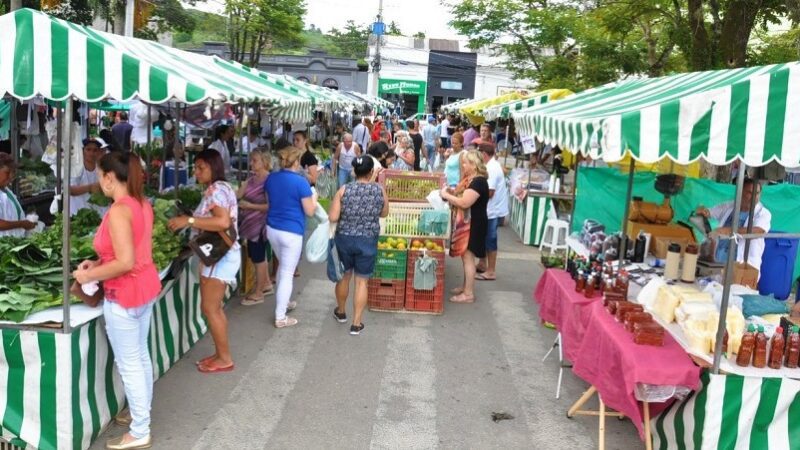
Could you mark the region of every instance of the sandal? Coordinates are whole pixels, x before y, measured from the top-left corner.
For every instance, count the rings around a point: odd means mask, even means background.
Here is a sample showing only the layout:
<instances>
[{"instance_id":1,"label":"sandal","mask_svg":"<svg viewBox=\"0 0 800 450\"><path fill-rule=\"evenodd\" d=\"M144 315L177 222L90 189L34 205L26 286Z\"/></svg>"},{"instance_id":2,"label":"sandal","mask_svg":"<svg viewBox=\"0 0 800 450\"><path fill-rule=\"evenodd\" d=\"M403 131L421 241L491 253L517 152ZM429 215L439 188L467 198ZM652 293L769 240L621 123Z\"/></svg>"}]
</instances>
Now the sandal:
<instances>
[{"instance_id":1,"label":"sandal","mask_svg":"<svg viewBox=\"0 0 800 450\"><path fill-rule=\"evenodd\" d=\"M208 374L215 373L229 372L234 370L235 366L232 362L229 366L222 367L218 366L207 366L202 364L198 366L198 371L202 373Z\"/></svg>"},{"instance_id":2,"label":"sandal","mask_svg":"<svg viewBox=\"0 0 800 450\"><path fill-rule=\"evenodd\" d=\"M277 328L281 328L290 327L295 325L299 322L296 318L288 317L288 315L285 319L281 320L275 320L275 327Z\"/></svg>"},{"instance_id":3,"label":"sandal","mask_svg":"<svg viewBox=\"0 0 800 450\"><path fill-rule=\"evenodd\" d=\"M195 362L195 366L196 364L197 366L205 364L216 358L218 356L215 354L203 358Z\"/></svg>"},{"instance_id":4,"label":"sandal","mask_svg":"<svg viewBox=\"0 0 800 450\"><path fill-rule=\"evenodd\" d=\"M462 294L464 290L463 287L457 287L450 290L450 293L454 295L458 295Z\"/></svg>"},{"instance_id":5,"label":"sandal","mask_svg":"<svg viewBox=\"0 0 800 450\"><path fill-rule=\"evenodd\" d=\"M472 303L476 300L474 296L469 297L462 293L462 294L457 295L450 298L449 301L455 303Z\"/></svg>"},{"instance_id":6,"label":"sandal","mask_svg":"<svg viewBox=\"0 0 800 450\"><path fill-rule=\"evenodd\" d=\"M270 285L270 286L262 291L263 295L266 296L274 295L275 293L274 285Z\"/></svg>"},{"instance_id":7,"label":"sandal","mask_svg":"<svg viewBox=\"0 0 800 450\"><path fill-rule=\"evenodd\" d=\"M251 306L256 305L262 303L264 303L264 295L258 296L254 296L252 293L251 295L246 297L241 301L241 305L244 306Z\"/></svg>"},{"instance_id":8,"label":"sandal","mask_svg":"<svg viewBox=\"0 0 800 450\"><path fill-rule=\"evenodd\" d=\"M484 274L486 273L477 273L475 277L476 280L491 281L495 281L496 279L496 277L490 277L486 275Z\"/></svg>"}]
</instances>

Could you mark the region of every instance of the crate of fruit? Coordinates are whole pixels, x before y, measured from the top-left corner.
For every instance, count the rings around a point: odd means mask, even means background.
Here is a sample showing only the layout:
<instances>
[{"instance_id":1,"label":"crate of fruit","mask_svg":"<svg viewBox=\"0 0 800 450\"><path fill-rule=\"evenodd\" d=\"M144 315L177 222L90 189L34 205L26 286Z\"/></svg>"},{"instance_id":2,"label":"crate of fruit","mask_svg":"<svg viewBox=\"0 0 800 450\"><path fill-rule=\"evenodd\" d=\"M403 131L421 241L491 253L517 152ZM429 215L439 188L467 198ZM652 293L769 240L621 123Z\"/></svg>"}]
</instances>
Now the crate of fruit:
<instances>
[{"instance_id":1,"label":"crate of fruit","mask_svg":"<svg viewBox=\"0 0 800 450\"><path fill-rule=\"evenodd\" d=\"M370 310L383 311L398 311L403 309L405 302L405 298L406 280L394 280L368 279L368 307Z\"/></svg>"},{"instance_id":2,"label":"crate of fruit","mask_svg":"<svg viewBox=\"0 0 800 450\"><path fill-rule=\"evenodd\" d=\"M381 236L379 240L374 272L372 278L388 280L405 280L406 273L407 253L408 242L405 238L399 237L387 237Z\"/></svg>"},{"instance_id":3,"label":"crate of fruit","mask_svg":"<svg viewBox=\"0 0 800 450\"><path fill-rule=\"evenodd\" d=\"M380 219L381 235L387 235L411 238L418 237L432 239L447 239L450 235L450 212L435 210L429 203L390 203L388 217Z\"/></svg>"},{"instance_id":4,"label":"crate of fruit","mask_svg":"<svg viewBox=\"0 0 800 450\"><path fill-rule=\"evenodd\" d=\"M445 265L444 240L436 239L413 239L408 254L404 309L410 311L437 314L443 313L444 305ZM436 281L432 290L416 289L414 287L416 260L428 255L436 260L435 277Z\"/></svg>"},{"instance_id":5,"label":"crate of fruit","mask_svg":"<svg viewBox=\"0 0 800 450\"><path fill-rule=\"evenodd\" d=\"M424 201L430 192L436 190L441 190L446 184L445 173L414 172L410 171L390 170L384 170L379 175L378 182L385 187L390 202L417 202Z\"/></svg>"}]
</instances>

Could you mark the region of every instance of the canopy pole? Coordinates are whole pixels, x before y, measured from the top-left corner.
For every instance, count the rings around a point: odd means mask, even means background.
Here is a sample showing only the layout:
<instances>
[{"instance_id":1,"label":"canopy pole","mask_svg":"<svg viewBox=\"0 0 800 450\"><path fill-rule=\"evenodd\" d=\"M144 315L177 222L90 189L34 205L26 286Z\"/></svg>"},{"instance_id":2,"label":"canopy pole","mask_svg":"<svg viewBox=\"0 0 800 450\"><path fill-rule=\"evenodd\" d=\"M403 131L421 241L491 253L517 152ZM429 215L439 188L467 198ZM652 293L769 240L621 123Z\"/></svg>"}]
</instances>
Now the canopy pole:
<instances>
[{"instance_id":1,"label":"canopy pole","mask_svg":"<svg viewBox=\"0 0 800 450\"><path fill-rule=\"evenodd\" d=\"M10 105L9 118L11 123L9 128L10 134L10 143L13 161L14 161L15 165L19 162L19 126L17 114L17 110L18 104L23 104L13 97L10 100ZM18 181L15 177L12 183L12 191L18 194Z\"/></svg>"},{"instance_id":2,"label":"canopy pole","mask_svg":"<svg viewBox=\"0 0 800 450\"><path fill-rule=\"evenodd\" d=\"M242 168L242 158L244 155L244 141L245 125L245 121L248 117L248 112L249 106L245 104L240 106L239 141L239 148L237 166L238 164L238 170L236 178L237 181L241 182L243 173ZM252 146L249 140L249 131L248 133L248 147Z\"/></svg>"},{"instance_id":3,"label":"canopy pole","mask_svg":"<svg viewBox=\"0 0 800 450\"><path fill-rule=\"evenodd\" d=\"M509 134L510 130L510 122L511 118L507 119L507 123L505 131L505 139L506 143L505 150L505 155L503 167L506 168L507 164L508 155L511 147Z\"/></svg>"},{"instance_id":4,"label":"canopy pole","mask_svg":"<svg viewBox=\"0 0 800 450\"><path fill-rule=\"evenodd\" d=\"M574 222L574 217L576 208L577 194L577 187L580 163L580 152L576 151L574 160L574 177L572 197L572 209L570 214L569 225L567 232L567 237L571 236ZM569 258L568 259L569 247L565 255L565 270L567 270Z\"/></svg>"},{"instance_id":5,"label":"canopy pole","mask_svg":"<svg viewBox=\"0 0 800 450\"><path fill-rule=\"evenodd\" d=\"M63 122L64 108L58 107L56 109L56 124L57 128L56 133L56 179L55 192L56 196L61 195L62 191L61 182L62 184L62 163L63 149L62 145L63 137Z\"/></svg>"},{"instance_id":6,"label":"canopy pole","mask_svg":"<svg viewBox=\"0 0 800 450\"><path fill-rule=\"evenodd\" d=\"M619 259L619 264L617 272L621 271L627 252L627 240L628 242L627 230L630 213L630 205L632 196L635 168L635 159L631 156L629 167L629 173L624 211L623 220L621 231L621 239Z\"/></svg>"},{"instance_id":7,"label":"canopy pole","mask_svg":"<svg viewBox=\"0 0 800 450\"><path fill-rule=\"evenodd\" d=\"M724 335L726 330L726 321L733 274L734 263L736 262L737 246L736 240L732 237L738 232L739 224L739 218L741 210L740 206L743 190L746 168L747 167L742 160L740 170L737 175L736 192L734 204L733 220L731 227L731 237L728 242L728 255L725 268L723 290L721 302L718 326L714 351L712 373L718 374L720 365Z\"/></svg>"},{"instance_id":8,"label":"canopy pole","mask_svg":"<svg viewBox=\"0 0 800 450\"><path fill-rule=\"evenodd\" d=\"M166 173L167 168L166 164L167 160L167 153L166 140L162 146L162 151L161 168L159 169L159 173L158 188L159 192L164 190L164 185L166 181L167 171ZM179 122L176 118L173 128L177 130L178 125L179 127ZM171 116L172 114L171 105L168 110L168 115ZM173 147L174 145L174 139L173 141ZM176 114L177 117L177 111Z\"/></svg>"},{"instance_id":9,"label":"canopy pole","mask_svg":"<svg viewBox=\"0 0 800 450\"><path fill-rule=\"evenodd\" d=\"M754 180L751 184L751 202L749 207L749 211L747 225L747 235L752 234L754 217L754 213L756 202L752 201L755 197L756 191L756 186L757 180ZM749 255L751 240L745 240L744 247L743 261L747 263Z\"/></svg>"},{"instance_id":10,"label":"canopy pole","mask_svg":"<svg viewBox=\"0 0 800 450\"><path fill-rule=\"evenodd\" d=\"M68 141L66 147L66 161L64 169L65 173L62 179L62 248L63 294L63 333L71 333L70 313L71 293L70 295L71 266L70 262L71 248L71 224L70 205L69 184L71 177L71 158L73 150L72 145L73 138L74 108L72 97L71 96L66 99L66 107L69 112L67 115L67 123L68 129L67 133Z\"/></svg>"},{"instance_id":11,"label":"canopy pole","mask_svg":"<svg viewBox=\"0 0 800 450\"><path fill-rule=\"evenodd\" d=\"M153 150L152 141L152 113L151 108L149 103L144 103L148 106L147 113L147 156L146 154L147 168L146 172L147 174L147 181L146 185L149 187L152 180L149 174L151 163ZM162 138L163 136L163 129L162 131ZM130 142L127 144L130 145Z\"/></svg>"},{"instance_id":12,"label":"canopy pole","mask_svg":"<svg viewBox=\"0 0 800 450\"><path fill-rule=\"evenodd\" d=\"M180 136L181 134L181 125L182 113L180 104L176 104L176 112L177 122L175 128L175 137L173 140L173 150L174 172L174 190L176 201L179 197L178 195L179 185L180 163L180 159L178 155L178 150L182 145ZM188 165L187 167L187 182L188 180Z\"/></svg>"}]
</instances>

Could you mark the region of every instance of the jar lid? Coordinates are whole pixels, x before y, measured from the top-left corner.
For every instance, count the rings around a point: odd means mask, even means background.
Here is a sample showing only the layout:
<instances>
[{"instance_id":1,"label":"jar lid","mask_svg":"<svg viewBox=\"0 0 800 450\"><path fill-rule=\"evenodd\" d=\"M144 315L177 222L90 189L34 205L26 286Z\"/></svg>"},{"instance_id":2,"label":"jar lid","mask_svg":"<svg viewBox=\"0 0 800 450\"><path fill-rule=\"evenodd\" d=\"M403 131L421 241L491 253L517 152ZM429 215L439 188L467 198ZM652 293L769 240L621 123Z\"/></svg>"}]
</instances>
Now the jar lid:
<instances>
[{"instance_id":1,"label":"jar lid","mask_svg":"<svg viewBox=\"0 0 800 450\"><path fill-rule=\"evenodd\" d=\"M668 248L668 251L671 252L678 252L678 254L681 250L681 246L677 243L671 243Z\"/></svg>"}]
</instances>

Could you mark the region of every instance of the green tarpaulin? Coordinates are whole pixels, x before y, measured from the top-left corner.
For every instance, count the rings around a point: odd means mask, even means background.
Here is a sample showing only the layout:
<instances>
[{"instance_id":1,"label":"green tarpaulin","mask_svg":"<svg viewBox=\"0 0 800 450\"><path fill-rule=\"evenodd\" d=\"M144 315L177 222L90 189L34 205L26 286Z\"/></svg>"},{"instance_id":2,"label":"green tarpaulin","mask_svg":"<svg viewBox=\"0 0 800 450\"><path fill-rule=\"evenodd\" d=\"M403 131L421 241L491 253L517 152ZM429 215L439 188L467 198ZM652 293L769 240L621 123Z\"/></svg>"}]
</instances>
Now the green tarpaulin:
<instances>
[{"instance_id":1,"label":"green tarpaulin","mask_svg":"<svg viewBox=\"0 0 800 450\"><path fill-rule=\"evenodd\" d=\"M573 223L573 231L579 231L585 219L593 219L605 224L607 233L619 232L624 214L624 199L626 198L628 174L622 173L618 169L581 167L578 173L578 191ZM699 204L710 207L720 203L732 201L735 195L735 185L718 183L710 180L687 178L683 192L672 198L671 204L675 211L675 220L685 220ZM800 233L800 186L788 184L764 186L761 201L772 214L771 229L785 232ZM644 200L661 203L663 196L654 189L655 174L650 172L639 172L634 174L633 196L641 196ZM795 271L793 279L800 275L800 259L795 264Z\"/></svg>"}]
</instances>

